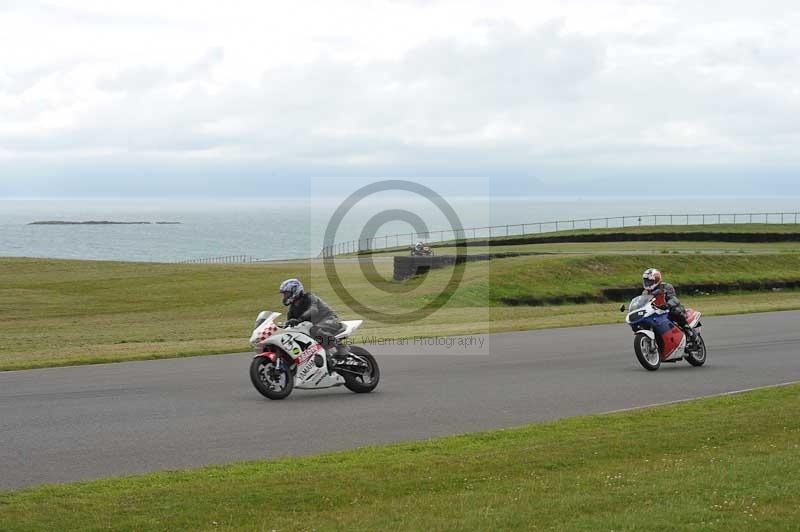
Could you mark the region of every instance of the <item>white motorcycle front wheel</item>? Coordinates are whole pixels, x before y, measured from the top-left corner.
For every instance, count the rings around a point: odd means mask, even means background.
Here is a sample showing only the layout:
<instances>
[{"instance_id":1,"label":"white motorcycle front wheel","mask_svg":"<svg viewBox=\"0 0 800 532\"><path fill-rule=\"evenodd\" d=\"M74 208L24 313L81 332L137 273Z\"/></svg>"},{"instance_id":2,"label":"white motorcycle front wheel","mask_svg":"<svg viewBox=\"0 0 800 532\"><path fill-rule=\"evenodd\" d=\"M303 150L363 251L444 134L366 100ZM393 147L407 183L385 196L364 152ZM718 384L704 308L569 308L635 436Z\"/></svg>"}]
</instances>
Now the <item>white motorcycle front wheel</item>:
<instances>
[{"instance_id":1,"label":"white motorcycle front wheel","mask_svg":"<svg viewBox=\"0 0 800 532\"><path fill-rule=\"evenodd\" d=\"M644 368L650 371L654 371L660 368L661 362L660 354L656 342L644 334L636 334L634 338L634 349L637 359Z\"/></svg>"},{"instance_id":2,"label":"white motorcycle front wheel","mask_svg":"<svg viewBox=\"0 0 800 532\"><path fill-rule=\"evenodd\" d=\"M291 372L289 364L285 358L278 355L274 361L265 356L258 356L253 359L250 368L250 373L251 381L255 388L264 396L272 400L280 400L289 396L293 390L294 384L294 378Z\"/></svg>"}]
</instances>

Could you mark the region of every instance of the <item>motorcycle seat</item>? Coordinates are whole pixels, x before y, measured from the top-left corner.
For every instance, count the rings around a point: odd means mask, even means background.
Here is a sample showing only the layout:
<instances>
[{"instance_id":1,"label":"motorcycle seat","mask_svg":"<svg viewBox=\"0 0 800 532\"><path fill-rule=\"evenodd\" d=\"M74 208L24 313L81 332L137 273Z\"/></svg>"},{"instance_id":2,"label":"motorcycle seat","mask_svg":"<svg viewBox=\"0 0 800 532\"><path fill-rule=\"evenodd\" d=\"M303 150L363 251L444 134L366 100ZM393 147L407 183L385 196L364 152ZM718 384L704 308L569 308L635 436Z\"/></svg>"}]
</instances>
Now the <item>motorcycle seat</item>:
<instances>
[{"instance_id":1,"label":"motorcycle seat","mask_svg":"<svg viewBox=\"0 0 800 532\"><path fill-rule=\"evenodd\" d=\"M348 321L342 321L341 323L344 328L342 331L335 335L335 338L340 339L345 338L351 335L354 331L360 327L364 320L350 320Z\"/></svg>"}]
</instances>

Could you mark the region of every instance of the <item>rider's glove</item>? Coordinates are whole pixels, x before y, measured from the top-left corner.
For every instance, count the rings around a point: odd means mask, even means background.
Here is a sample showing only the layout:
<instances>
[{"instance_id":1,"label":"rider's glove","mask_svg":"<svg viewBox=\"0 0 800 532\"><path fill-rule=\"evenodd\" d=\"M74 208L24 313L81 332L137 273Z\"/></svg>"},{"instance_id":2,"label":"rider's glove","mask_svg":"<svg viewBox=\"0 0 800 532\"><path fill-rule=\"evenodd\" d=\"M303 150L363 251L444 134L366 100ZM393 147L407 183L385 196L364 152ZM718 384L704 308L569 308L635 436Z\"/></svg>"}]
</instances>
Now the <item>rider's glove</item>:
<instances>
[{"instance_id":1,"label":"rider's glove","mask_svg":"<svg viewBox=\"0 0 800 532\"><path fill-rule=\"evenodd\" d=\"M286 326L289 327L295 327L301 322L297 319L289 319L288 321L287 319Z\"/></svg>"}]
</instances>

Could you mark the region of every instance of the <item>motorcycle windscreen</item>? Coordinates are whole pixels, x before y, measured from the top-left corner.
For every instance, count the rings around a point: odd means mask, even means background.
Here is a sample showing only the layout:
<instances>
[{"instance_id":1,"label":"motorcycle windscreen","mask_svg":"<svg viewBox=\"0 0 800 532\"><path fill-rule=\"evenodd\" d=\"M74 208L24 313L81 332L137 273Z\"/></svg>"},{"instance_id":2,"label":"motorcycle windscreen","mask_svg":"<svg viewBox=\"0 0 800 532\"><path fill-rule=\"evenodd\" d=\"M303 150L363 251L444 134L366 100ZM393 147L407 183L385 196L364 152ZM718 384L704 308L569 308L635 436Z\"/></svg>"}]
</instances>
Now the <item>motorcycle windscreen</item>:
<instances>
[{"instance_id":1,"label":"motorcycle windscreen","mask_svg":"<svg viewBox=\"0 0 800 532\"><path fill-rule=\"evenodd\" d=\"M633 312L643 308L649 304L652 299L652 296L645 294L643 294L632 299L629 305L628 311Z\"/></svg>"}]
</instances>

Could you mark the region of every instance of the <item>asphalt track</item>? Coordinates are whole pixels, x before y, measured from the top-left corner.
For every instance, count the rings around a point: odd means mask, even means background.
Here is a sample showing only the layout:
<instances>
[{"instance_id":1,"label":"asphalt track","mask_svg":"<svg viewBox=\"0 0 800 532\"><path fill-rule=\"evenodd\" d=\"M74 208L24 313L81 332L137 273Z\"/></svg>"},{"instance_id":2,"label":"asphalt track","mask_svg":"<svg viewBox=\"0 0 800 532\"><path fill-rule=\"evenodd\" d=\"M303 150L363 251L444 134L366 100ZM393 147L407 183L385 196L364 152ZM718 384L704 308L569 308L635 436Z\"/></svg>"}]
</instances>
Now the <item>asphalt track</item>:
<instances>
[{"instance_id":1,"label":"asphalt track","mask_svg":"<svg viewBox=\"0 0 800 532\"><path fill-rule=\"evenodd\" d=\"M624 324L477 336L485 342L466 354L461 346L377 345L370 347L381 363L382 381L375 393L357 396L344 388L316 391L297 391L287 400L275 402L262 398L251 386L248 375L249 354L241 354L0 373L0 489L256 459L312 453L517 425L586 413L603 412L800 380L800 312L779 312L704 319L704 335L710 348L707 366L694 369L684 362L665 365L657 372L643 371L632 354L632 335Z\"/></svg>"}]
</instances>

